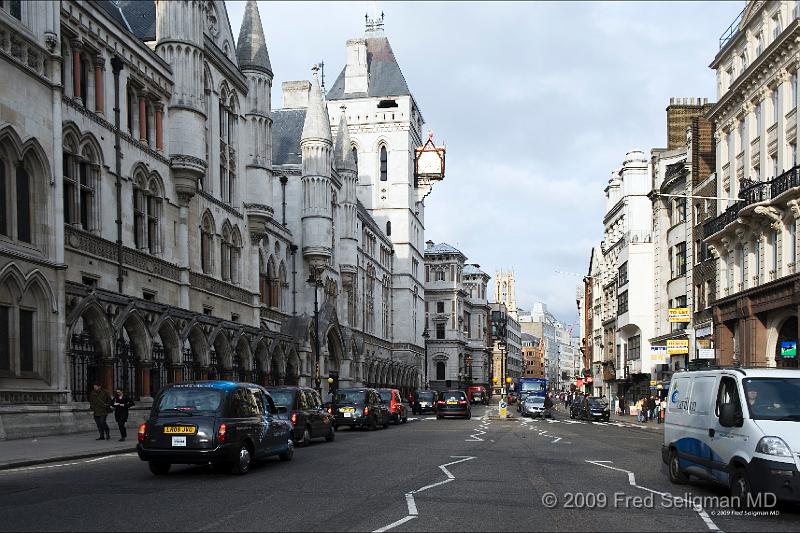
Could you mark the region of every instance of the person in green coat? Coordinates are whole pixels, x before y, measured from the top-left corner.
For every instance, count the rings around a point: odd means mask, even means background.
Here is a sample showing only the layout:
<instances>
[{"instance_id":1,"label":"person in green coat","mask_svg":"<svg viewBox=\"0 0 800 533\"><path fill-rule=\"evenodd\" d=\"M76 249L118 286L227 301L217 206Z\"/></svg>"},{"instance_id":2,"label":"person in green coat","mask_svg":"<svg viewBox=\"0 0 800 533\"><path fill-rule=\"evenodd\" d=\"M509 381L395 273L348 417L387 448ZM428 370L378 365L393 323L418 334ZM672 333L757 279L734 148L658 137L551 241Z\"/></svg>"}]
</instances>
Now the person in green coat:
<instances>
[{"instance_id":1,"label":"person in green coat","mask_svg":"<svg viewBox=\"0 0 800 533\"><path fill-rule=\"evenodd\" d=\"M100 437L95 440L110 440L110 430L106 420L108 414L112 411L111 407L112 401L110 394L97 383L95 383L92 390L89 394L88 398L91 410L93 414L95 422L100 433Z\"/></svg>"}]
</instances>

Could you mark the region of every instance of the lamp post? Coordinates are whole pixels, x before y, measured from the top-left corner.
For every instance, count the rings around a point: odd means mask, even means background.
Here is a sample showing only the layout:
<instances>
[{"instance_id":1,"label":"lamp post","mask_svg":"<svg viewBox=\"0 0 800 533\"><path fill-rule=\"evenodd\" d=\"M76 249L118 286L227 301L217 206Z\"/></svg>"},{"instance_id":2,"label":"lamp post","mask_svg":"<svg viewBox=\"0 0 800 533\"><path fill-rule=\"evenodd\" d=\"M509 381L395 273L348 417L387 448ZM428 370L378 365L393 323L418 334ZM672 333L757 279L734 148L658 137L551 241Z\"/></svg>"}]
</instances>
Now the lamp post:
<instances>
[{"instance_id":1,"label":"lamp post","mask_svg":"<svg viewBox=\"0 0 800 533\"><path fill-rule=\"evenodd\" d=\"M429 387L428 372L428 340L430 336L428 329L426 324L423 333L422 331L422 335L424 342L424 355L425 360L424 362L425 366L424 370L425 386L426 391Z\"/></svg>"},{"instance_id":2,"label":"lamp post","mask_svg":"<svg viewBox=\"0 0 800 533\"><path fill-rule=\"evenodd\" d=\"M333 387L334 381L335 381L333 377L329 377L328 376L327 381L329 385L329 392L331 396L331 402L335 401L335 390Z\"/></svg>"},{"instance_id":3,"label":"lamp post","mask_svg":"<svg viewBox=\"0 0 800 533\"><path fill-rule=\"evenodd\" d=\"M461 390L462 387L461 386L462 379L464 375L463 371L461 370L459 370L458 375L458 390Z\"/></svg>"},{"instance_id":4,"label":"lamp post","mask_svg":"<svg viewBox=\"0 0 800 533\"><path fill-rule=\"evenodd\" d=\"M319 326L318 289L321 284L319 274L322 272L312 266L310 269L311 271L307 282L313 285L314 289L314 316L315 338L315 387L319 394L322 395L321 382L320 355Z\"/></svg>"}]
</instances>

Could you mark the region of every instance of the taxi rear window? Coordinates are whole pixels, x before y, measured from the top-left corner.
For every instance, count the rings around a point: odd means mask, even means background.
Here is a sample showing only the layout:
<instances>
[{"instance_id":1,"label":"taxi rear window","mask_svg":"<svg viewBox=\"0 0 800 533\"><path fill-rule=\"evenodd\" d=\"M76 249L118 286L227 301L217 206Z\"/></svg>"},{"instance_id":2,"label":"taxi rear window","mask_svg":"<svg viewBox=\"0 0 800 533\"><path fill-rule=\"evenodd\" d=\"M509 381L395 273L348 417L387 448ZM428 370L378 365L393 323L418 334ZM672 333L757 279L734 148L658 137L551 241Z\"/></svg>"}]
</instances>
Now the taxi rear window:
<instances>
[{"instance_id":1,"label":"taxi rear window","mask_svg":"<svg viewBox=\"0 0 800 533\"><path fill-rule=\"evenodd\" d=\"M173 388L165 391L159 400L157 407L158 414L205 412L216 412L219 408L222 402L223 394L220 390L209 388Z\"/></svg>"}]
</instances>

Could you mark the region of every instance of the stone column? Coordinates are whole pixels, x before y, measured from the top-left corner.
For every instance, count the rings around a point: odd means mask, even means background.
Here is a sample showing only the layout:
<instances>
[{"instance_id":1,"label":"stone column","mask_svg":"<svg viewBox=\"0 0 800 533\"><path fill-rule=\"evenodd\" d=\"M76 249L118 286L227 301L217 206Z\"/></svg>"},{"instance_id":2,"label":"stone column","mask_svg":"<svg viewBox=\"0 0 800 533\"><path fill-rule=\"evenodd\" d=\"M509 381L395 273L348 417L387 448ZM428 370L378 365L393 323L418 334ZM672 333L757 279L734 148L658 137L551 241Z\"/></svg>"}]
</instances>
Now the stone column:
<instances>
[{"instance_id":1,"label":"stone column","mask_svg":"<svg viewBox=\"0 0 800 533\"><path fill-rule=\"evenodd\" d=\"M137 391L139 398L149 397L151 392L150 379L150 375L151 363L147 362L140 362L137 366L136 370L137 374Z\"/></svg>"},{"instance_id":2,"label":"stone column","mask_svg":"<svg viewBox=\"0 0 800 533\"><path fill-rule=\"evenodd\" d=\"M100 114L104 114L104 83L105 63L105 59L99 55L94 58L95 76L95 111Z\"/></svg>"},{"instance_id":3,"label":"stone column","mask_svg":"<svg viewBox=\"0 0 800 533\"><path fill-rule=\"evenodd\" d=\"M112 391L113 387L113 374L114 364L113 359L103 359L98 370L98 380L104 390Z\"/></svg>"},{"instance_id":4,"label":"stone column","mask_svg":"<svg viewBox=\"0 0 800 533\"><path fill-rule=\"evenodd\" d=\"M147 143L147 123L146 116L147 112L146 107L146 93L143 89L138 95L139 101L139 141Z\"/></svg>"},{"instance_id":5,"label":"stone column","mask_svg":"<svg viewBox=\"0 0 800 533\"><path fill-rule=\"evenodd\" d=\"M157 100L154 105L155 109L155 137L156 149L161 152L163 152L164 145L163 142L163 103Z\"/></svg>"},{"instance_id":6,"label":"stone column","mask_svg":"<svg viewBox=\"0 0 800 533\"><path fill-rule=\"evenodd\" d=\"M80 78L81 66L81 54L82 42L78 40L71 41L72 53L73 79L73 97L78 100L81 96Z\"/></svg>"},{"instance_id":7,"label":"stone column","mask_svg":"<svg viewBox=\"0 0 800 533\"><path fill-rule=\"evenodd\" d=\"M180 383L184 381L184 374L183 367L181 366L174 366L172 369L173 375L173 379L175 383Z\"/></svg>"}]
</instances>

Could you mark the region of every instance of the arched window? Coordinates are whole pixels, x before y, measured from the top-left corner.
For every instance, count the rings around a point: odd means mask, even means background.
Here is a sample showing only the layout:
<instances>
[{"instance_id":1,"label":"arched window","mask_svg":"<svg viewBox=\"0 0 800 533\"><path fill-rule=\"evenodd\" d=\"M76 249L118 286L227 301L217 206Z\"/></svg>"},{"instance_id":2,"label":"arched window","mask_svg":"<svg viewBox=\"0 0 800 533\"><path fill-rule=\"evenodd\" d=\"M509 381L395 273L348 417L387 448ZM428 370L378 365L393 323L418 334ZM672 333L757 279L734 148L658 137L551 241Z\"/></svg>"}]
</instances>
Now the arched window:
<instances>
[{"instance_id":1,"label":"arched window","mask_svg":"<svg viewBox=\"0 0 800 533\"><path fill-rule=\"evenodd\" d=\"M231 272L232 268L231 263L231 257L233 242L232 231L230 227L227 223L223 225L222 232L222 238L220 244L221 266L221 276L223 280L227 281L231 280Z\"/></svg>"},{"instance_id":2,"label":"arched window","mask_svg":"<svg viewBox=\"0 0 800 533\"><path fill-rule=\"evenodd\" d=\"M386 148L383 144L380 149L380 181L387 181L388 177L388 156Z\"/></svg>"},{"instance_id":3,"label":"arched window","mask_svg":"<svg viewBox=\"0 0 800 533\"><path fill-rule=\"evenodd\" d=\"M148 248L151 254L157 254L161 252L160 222L162 211L162 191L160 182L155 177L151 177L147 191L147 230Z\"/></svg>"},{"instance_id":4,"label":"arched window","mask_svg":"<svg viewBox=\"0 0 800 533\"><path fill-rule=\"evenodd\" d=\"M1 151L0 154L0 207L2 207L2 212L0 212L0 235L9 236L7 214L9 211L8 206L7 179L6 177L9 166L8 162Z\"/></svg>"},{"instance_id":5,"label":"arched window","mask_svg":"<svg viewBox=\"0 0 800 533\"><path fill-rule=\"evenodd\" d=\"M260 298L259 300L262 305L268 305L269 299L269 287L266 268L264 264L263 256L261 256L259 260L259 292Z\"/></svg>"},{"instance_id":6,"label":"arched window","mask_svg":"<svg viewBox=\"0 0 800 533\"><path fill-rule=\"evenodd\" d=\"M390 282L388 276L384 276L382 286L382 311L383 335L385 339L389 339L391 335L390 312Z\"/></svg>"},{"instance_id":7,"label":"arched window","mask_svg":"<svg viewBox=\"0 0 800 533\"><path fill-rule=\"evenodd\" d=\"M365 300L366 322L365 328L367 332L374 332L374 302L375 270L373 266L369 265L367 269L365 288Z\"/></svg>"},{"instance_id":8,"label":"arched window","mask_svg":"<svg viewBox=\"0 0 800 533\"><path fill-rule=\"evenodd\" d=\"M234 95L229 95L224 87L221 92L219 104L220 150L220 198L227 203L232 203L235 195L236 151L234 147L236 124L236 118L235 99Z\"/></svg>"},{"instance_id":9,"label":"arched window","mask_svg":"<svg viewBox=\"0 0 800 533\"><path fill-rule=\"evenodd\" d=\"M232 235L232 239L230 251L230 279L232 283L239 284L241 280L241 267L240 262L242 243L242 238L238 228L234 228Z\"/></svg>"},{"instance_id":10,"label":"arched window","mask_svg":"<svg viewBox=\"0 0 800 533\"><path fill-rule=\"evenodd\" d=\"M156 177L151 177L148 182L143 173L137 173L134 178L133 183L134 236L134 243L137 249L148 250L152 255L161 253L160 224L162 205L162 192L160 182Z\"/></svg>"},{"instance_id":11,"label":"arched window","mask_svg":"<svg viewBox=\"0 0 800 533\"><path fill-rule=\"evenodd\" d=\"M387 236L391 236L391 222L389 221L387 221L386 226L386 234Z\"/></svg>"},{"instance_id":12,"label":"arched window","mask_svg":"<svg viewBox=\"0 0 800 533\"><path fill-rule=\"evenodd\" d=\"M64 217L65 223L78 225L87 230L97 230L96 215L96 191L100 172L99 157L89 145L85 145L78 156L75 150L75 145L70 142L66 142L64 147L63 160L64 192Z\"/></svg>"},{"instance_id":13,"label":"arched window","mask_svg":"<svg viewBox=\"0 0 800 533\"><path fill-rule=\"evenodd\" d=\"M208 212L203 217L200 230L201 230L201 270L206 274L213 274L213 243L215 231L214 220Z\"/></svg>"},{"instance_id":14,"label":"arched window","mask_svg":"<svg viewBox=\"0 0 800 533\"><path fill-rule=\"evenodd\" d=\"M288 305L286 301L286 296L289 292L289 287L287 273L285 263L281 262L279 269L278 286L279 286L278 295L278 300L277 305L280 310L284 311L288 309Z\"/></svg>"},{"instance_id":15,"label":"arched window","mask_svg":"<svg viewBox=\"0 0 800 533\"><path fill-rule=\"evenodd\" d=\"M354 145L352 148L352 152L353 160L356 166L356 175L358 172L358 153L357 149Z\"/></svg>"},{"instance_id":16,"label":"arched window","mask_svg":"<svg viewBox=\"0 0 800 533\"><path fill-rule=\"evenodd\" d=\"M436 380L442 381L446 379L446 366L445 362L439 360L436 364Z\"/></svg>"},{"instance_id":17,"label":"arched window","mask_svg":"<svg viewBox=\"0 0 800 533\"><path fill-rule=\"evenodd\" d=\"M267 287L266 304L270 307L278 307L277 297L278 287L277 288L278 283L275 264L273 259L271 257L267 263L266 276L265 280Z\"/></svg>"},{"instance_id":18,"label":"arched window","mask_svg":"<svg viewBox=\"0 0 800 533\"><path fill-rule=\"evenodd\" d=\"M211 82L209 70L207 65L205 65L203 78L204 88L204 108L206 116L204 123L205 157L207 164L207 169L210 168L211 155L210 150L211 143L210 138L211 111ZM198 184L201 190L210 190L211 184L209 181L209 173L207 170Z\"/></svg>"}]
</instances>

